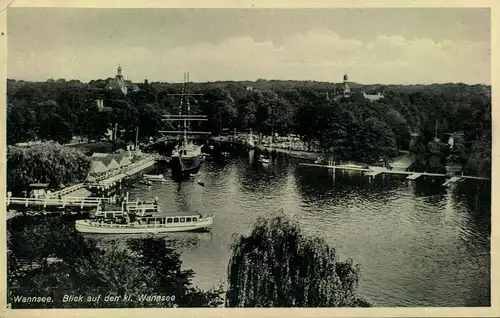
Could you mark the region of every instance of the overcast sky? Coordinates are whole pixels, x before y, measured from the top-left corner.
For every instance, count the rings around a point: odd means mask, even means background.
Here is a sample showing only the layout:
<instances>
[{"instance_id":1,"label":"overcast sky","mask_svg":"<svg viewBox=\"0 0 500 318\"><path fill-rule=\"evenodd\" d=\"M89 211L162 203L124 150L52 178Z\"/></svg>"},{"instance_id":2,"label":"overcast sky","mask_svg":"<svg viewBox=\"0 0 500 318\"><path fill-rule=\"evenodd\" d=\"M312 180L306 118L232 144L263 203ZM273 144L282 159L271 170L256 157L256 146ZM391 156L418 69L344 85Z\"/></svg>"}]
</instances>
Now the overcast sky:
<instances>
[{"instance_id":1,"label":"overcast sky","mask_svg":"<svg viewBox=\"0 0 500 318\"><path fill-rule=\"evenodd\" d=\"M90 9L10 8L8 12L8 77L21 80L74 79L84 81L115 76L117 65L121 65L125 76L136 82L149 81L182 81L184 71L190 71L192 81L277 79L310 80L340 82L344 73L348 73L350 80L360 83L408 84L454 82L490 84L490 14L488 9L229 9Z\"/></svg>"}]
</instances>

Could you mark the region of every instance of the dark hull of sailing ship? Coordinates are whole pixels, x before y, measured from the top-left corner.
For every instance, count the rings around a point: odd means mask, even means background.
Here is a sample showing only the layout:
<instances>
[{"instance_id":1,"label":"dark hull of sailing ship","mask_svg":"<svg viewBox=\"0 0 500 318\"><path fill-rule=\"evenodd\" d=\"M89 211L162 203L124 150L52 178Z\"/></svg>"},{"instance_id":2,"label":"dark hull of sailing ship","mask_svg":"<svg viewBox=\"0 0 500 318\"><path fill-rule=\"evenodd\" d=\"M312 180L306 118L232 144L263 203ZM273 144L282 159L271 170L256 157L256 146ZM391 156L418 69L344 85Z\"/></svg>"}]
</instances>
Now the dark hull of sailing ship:
<instances>
[{"instance_id":1,"label":"dark hull of sailing ship","mask_svg":"<svg viewBox=\"0 0 500 318\"><path fill-rule=\"evenodd\" d=\"M173 176L186 176L190 174L196 174L201 166L201 155L196 155L192 156L173 156L170 162L171 170Z\"/></svg>"}]
</instances>

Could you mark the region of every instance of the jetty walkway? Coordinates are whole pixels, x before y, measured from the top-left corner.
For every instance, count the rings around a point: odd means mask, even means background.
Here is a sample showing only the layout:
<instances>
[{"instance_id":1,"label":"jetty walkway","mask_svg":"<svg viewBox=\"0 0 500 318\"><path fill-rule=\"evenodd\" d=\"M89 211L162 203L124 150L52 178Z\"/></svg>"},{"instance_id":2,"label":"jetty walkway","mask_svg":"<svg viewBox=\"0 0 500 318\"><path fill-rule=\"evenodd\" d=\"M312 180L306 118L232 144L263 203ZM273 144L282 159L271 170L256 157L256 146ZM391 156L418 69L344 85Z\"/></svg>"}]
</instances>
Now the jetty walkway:
<instances>
[{"instance_id":1,"label":"jetty walkway","mask_svg":"<svg viewBox=\"0 0 500 318\"><path fill-rule=\"evenodd\" d=\"M12 208L7 213L7 220L17 216L25 214L30 215L70 214L74 214L88 210L94 210L95 208L97 214L107 213L110 211L102 211L103 203L116 203L114 198L98 198L94 197L88 198L78 198L66 197L61 199L55 198L23 198L7 197L7 206ZM121 214L124 211L136 213L139 213L147 211L159 212L159 208L157 202L128 201L128 196L126 200L122 202ZM44 207L43 211L33 210L25 213L17 211L27 207L34 206L40 208ZM76 208L80 211L68 210L68 211L64 208Z\"/></svg>"},{"instance_id":2,"label":"jetty walkway","mask_svg":"<svg viewBox=\"0 0 500 318\"><path fill-rule=\"evenodd\" d=\"M419 172L406 171L402 170L391 170L384 167L371 166L367 168L362 166L351 164L331 165L333 164L323 165L319 164L303 163L298 164L302 166L318 167L336 170L336 169L343 170L354 171L358 171L363 172L366 176L373 177L383 174L407 175L406 179L411 180L415 180L423 176L450 178L442 186L449 186L453 184L461 181L465 179L484 180L490 180L490 178L463 175L450 177L448 175L439 173Z\"/></svg>"},{"instance_id":3,"label":"jetty walkway","mask_svg":"<svg viewBox=\"0 0 500 318\"><path fill-rule=\"evenodd\" d=\"M138 173L154 165L159 158L153 156L149 156L136 162L112 171L103 174L97 177L93 178L87 182L87 186L92 189L93 188L98 188L105 189L109 188L118 182L129 177Z\"/></svg>"},{"instance_id":4,"label":"jetty walkway","mask_svg":"<svg viewBox=\"0 0 500 318\"><path fill-rule=\"evenodd\" d=\"M76 197L55 198L48 196L44 198L27 198L7 196L6 205L8 210L7 215L7 220L23 213L18 211L32 209L34 210L33 214L40 214L36 210L42 209L44 214L51 214L56 213L60 214L71 213L70 211L79 210L80 212L96 208L102 204L102 202L112 202L111 198Z\"/></svg>"}]
</instances>

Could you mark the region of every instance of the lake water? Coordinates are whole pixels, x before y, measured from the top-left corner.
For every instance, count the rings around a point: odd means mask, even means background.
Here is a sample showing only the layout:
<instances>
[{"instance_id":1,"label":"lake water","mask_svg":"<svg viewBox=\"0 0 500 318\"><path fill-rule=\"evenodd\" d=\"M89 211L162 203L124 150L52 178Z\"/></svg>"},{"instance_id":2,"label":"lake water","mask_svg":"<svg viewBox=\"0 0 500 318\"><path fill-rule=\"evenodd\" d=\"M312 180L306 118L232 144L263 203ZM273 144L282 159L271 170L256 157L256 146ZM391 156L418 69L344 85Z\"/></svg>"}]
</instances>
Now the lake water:
<instances>
[{"instance_id":1,"label":"lake water","mask_svg":"<svg viewBox=\"0 0 500 318\"><path fill-rule=\"evenodd\" d=\"M336 249L342 259L351 258L361 266L360 293L377 306L490 306L490 187L483 182L465 181L448 189L442 188L443 179L407 181L404 176L377 177L373 180L358 173L337 172L335 177L324 168L299 167L296 161L282 157L276 157L268 167L262 167L256 162L254 153L242 157L208 162L203 165L198 177L178 184L172 181L147 187L130 189L132 196L144 199L158 197L161 208L167 214L187 215L198 212L216 215L211 233L182 233L170 235L178 241L184 267L195 270L194 283L203 289L225 283L233 233L247 234L258 216L267 215L278 209L283 209L286 214L298 220L307 233L324 236L328 243ZM198 184L198 179L205 183L203 187Z\"/></svg>"}]
</instances>

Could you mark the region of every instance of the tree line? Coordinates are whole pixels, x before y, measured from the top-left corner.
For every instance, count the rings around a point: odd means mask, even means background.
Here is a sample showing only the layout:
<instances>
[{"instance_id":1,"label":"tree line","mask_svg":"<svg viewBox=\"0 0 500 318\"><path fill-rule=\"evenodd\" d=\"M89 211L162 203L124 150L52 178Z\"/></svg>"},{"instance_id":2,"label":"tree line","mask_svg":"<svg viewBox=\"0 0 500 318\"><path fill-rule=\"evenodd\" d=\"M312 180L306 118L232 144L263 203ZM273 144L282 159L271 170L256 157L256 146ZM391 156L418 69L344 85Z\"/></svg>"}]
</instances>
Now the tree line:
<instances>
[{"instance_id":1,"label":"tree line","mask_svg":"<svg viewBox=\"0 0 500 318\"><path fill-rule=\"evenodd\" d=\"M312 149L333 153L337 160L352 160L370 163L381 158L390 158L402 150L410 151L418 157L417 167L425 170L442 171L447 164L460 164L471 173L489 175L491 170L491 87L482 85L448 84L418 85L376 85L366 86L350 83L354 94L349 98L342 98L340 86L328 83L307 81L273 81L259 80L255 82L232 82L192 83L190 92L202 94L191 98L192 114L206 114L209 120L198 125L193 123L192 128L219 134L225 129L241 131L253 130L256 134L271 135L297 134ZM122 132L120 138L126 141L134 141L137 126L140 140L160 137L158 130L175 130L175 126L161 121L163 114L178 114L180 102L178 94L182 91L182 84L156 83L139 84L140 91L125 95L120 92L105 89L106 80L97 80L86 83L62 80L33 83L8 80L7 138L9 144L30 140L54 140L67 143L74 135L100 140L116 123ZM368 93L383 92L384 98L377 101L367 101L361 91ZM452 148L447 145L448 137L455 132L463 132ZM103 100L104 109L98 110L96 100Z\"/></svg>"}]
</instances>

